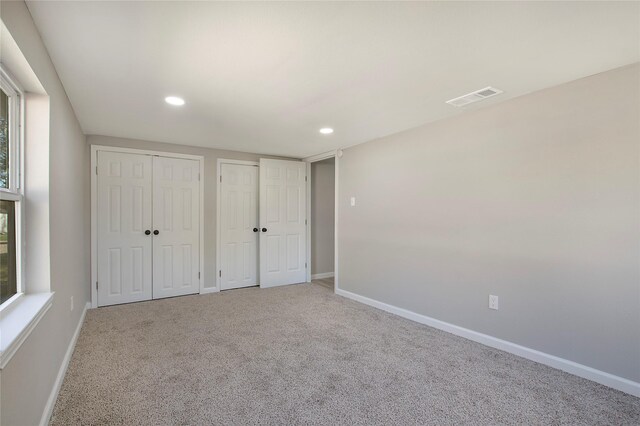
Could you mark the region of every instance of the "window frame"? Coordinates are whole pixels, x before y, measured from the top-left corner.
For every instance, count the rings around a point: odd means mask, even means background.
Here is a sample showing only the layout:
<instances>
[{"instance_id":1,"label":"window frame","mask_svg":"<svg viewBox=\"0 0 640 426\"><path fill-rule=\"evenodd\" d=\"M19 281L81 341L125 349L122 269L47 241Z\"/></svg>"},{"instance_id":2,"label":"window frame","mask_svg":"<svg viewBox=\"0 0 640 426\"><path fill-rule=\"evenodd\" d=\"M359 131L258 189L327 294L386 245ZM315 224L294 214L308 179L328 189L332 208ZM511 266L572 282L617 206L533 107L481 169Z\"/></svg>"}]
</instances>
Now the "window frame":
<instances>
[{"instance_id":1,"label":"window frame","mask_svg":"<svg viewBox=\"0 0 640 426\"><path fill-rule=\"evenodd\" d=\"M26 293L24 278L24 237L25 231L24 226L25 220L24 195L23 191L24 185L22 172L24 163L22 155L24 144L24 128L23 124L24 114L24 92L17 82L0 62L0 88L9 98L9 170L8 174L9 182L9 188L0 188L0 200L13 201L16 209L15 213L16 287L16 293L0 305L0 312L7 308Z\"/></svg>"}]
</instances>

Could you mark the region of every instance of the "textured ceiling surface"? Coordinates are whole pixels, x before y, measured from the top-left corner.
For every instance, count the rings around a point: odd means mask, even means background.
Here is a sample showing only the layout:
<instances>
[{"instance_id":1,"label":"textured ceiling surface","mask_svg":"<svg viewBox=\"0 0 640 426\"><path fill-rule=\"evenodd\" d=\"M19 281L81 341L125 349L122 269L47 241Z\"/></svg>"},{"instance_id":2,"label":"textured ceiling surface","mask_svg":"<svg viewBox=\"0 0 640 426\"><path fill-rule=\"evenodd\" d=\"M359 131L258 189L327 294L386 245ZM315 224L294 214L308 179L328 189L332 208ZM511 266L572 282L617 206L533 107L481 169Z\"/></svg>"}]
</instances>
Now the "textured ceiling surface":
<instances>
[{"instance_id":1,"label":"textured ceiling surface","mask_svg":"<svg viewBox=\"0 0 640 426\"><path fill-rule=\"evenodd\" d=\"M524 94L632 63L640 60L640 3L588 2L499 2L351 3L85 2L31 1L27 3L85 133L299 157L350 146ZM448 106L444 101L490 85L505 91L502 95L462 108ZM186 105L177 109L162 101L168 94L184 97ZM319 135L318 128L332 126L336 132L329 136Z\"/></svg>"}]
</instances>

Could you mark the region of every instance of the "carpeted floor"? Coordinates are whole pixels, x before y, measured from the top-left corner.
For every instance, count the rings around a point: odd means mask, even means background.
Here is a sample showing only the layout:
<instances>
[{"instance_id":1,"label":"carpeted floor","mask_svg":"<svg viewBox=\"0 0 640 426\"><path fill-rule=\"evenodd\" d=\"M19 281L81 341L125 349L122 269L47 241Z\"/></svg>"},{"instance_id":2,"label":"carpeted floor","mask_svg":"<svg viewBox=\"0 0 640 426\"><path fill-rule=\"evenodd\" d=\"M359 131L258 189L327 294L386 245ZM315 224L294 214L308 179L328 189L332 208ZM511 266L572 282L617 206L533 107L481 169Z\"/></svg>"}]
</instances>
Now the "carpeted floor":
<instances>
[{"instance_id":1,"label":"carpeted floor","mask_svg":"<svg viewBox=\"0 0 640 426\"><path fill-rule=\"evenodd\" d=\"M316 279L311 282L315 284L326 287L326 288L331 290L333 293L334 289L334 278L332 277L330 278Z\"/></svg>"},{"instance_id":2,"label":"carpeted floor","mask_svg":"<svg viewBox=\"0 0 640 426\"><path fill-rule=\"evenodd\" d=\"M413 322L335 295L323 285L305 284L263 290L252 288L201 296L191 296L89 310L50 422L55 425L79 425L122 424L136 425L271 424L403 424L640 424L640 399L597 384Z\"/></svg>"}]
</instances>

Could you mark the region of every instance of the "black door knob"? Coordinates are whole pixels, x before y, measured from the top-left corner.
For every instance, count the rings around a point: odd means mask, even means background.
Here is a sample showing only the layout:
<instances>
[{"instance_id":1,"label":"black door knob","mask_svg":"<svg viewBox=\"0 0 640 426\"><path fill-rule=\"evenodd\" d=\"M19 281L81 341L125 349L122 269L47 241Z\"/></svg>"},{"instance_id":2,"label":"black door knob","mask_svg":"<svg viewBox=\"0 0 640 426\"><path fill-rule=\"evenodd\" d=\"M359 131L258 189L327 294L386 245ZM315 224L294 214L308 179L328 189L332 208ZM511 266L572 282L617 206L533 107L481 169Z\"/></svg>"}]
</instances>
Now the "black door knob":
<instances>
[{"instance_id":1,"label":"black door knob","mask_svg":"<svg viewBox=\"0 0 640 426\"><path fill-rule=\"evenodd\" d=\"M154 230L153 233L154 235L158 235L159 234L159 230Z\"/></svg>"},{"instance_id":2,"label":"black door knob","mask_svg":"<svg viewBox=\"0 0 640 426\"><path fill-rule=\"evenodd\" d=\"M150 230L146 230L145 233L145 235L150 235L151 233L151 231Z\"/></svg>"},{"instance_id":3,"label":"black door knob","mask_svg":"<svg viewBox=\"0 0 640 426\"><path fill-rule=\"evenodd\" d=\"M267 228L262 228L262 232L267 232Z\"/></svg>"},{"instance_id":4,"label":"black door knob","mask_svg":"<svg viewBox=\"0 0 640 426\"><path fill-rule=\"evenodd\" d=\"M260 230L257 228L253 228L253 232L257 232Z\"/></svg>"}]
</instances>

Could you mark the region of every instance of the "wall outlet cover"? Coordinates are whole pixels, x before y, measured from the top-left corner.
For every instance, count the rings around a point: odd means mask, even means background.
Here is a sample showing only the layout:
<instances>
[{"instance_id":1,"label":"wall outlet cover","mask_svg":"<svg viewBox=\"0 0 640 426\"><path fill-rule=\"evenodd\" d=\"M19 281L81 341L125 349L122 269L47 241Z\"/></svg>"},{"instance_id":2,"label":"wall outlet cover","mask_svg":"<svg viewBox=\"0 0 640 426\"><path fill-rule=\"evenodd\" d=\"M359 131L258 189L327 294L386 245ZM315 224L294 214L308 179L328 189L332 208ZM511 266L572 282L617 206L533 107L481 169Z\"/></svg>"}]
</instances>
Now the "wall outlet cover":
<instances>
[{"instance_id":1,"label":"wall outlet cover","mask_svg":"<svg viewBox=\"0 0 640 426\"><path fill-rule=\"evenodd\" d=\"M489 308L494 310L498 310L499 308L499 300L498 296L494 295L489 295Z\"/></svg>"}]
</instances>

